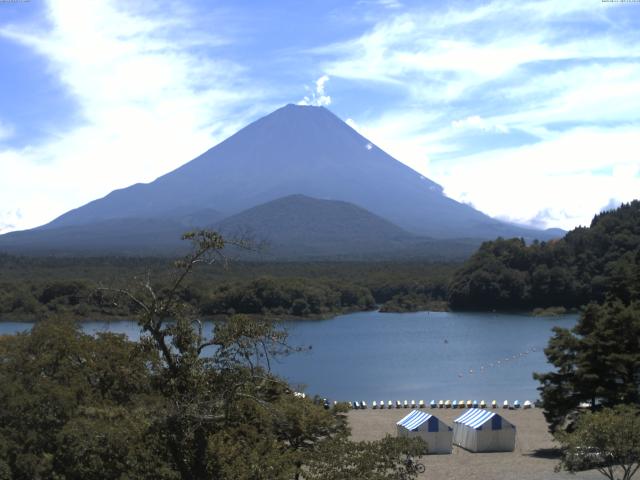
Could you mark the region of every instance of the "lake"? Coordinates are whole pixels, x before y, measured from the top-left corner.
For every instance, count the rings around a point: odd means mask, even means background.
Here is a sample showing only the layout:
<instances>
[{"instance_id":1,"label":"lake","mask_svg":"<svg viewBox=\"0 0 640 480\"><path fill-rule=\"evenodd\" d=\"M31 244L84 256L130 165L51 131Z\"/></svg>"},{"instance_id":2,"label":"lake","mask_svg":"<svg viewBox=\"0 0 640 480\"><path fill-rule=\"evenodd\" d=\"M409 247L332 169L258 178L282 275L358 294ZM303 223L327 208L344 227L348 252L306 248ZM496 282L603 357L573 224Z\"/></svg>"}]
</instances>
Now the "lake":
<instances>
[{"instance_id":1,"label":"lake","mask_svg":"<svg viewBox=\"0 0 640 480\"><path fill-rule=\"evenodd\" d=\"M323 320L283 322L292 345L313 347L308 351L287 356L272 364L273 370L295 385L304 384L308 393L339 400L377 401L423 399L427 402L433 399L521 400L535 400L539 396L531 373L550 371L543 352L555 326L571 328L579 316L535 317L514 314L433 312L399 313L359 312ZM83 327L89 334L104 330L126 334L133 339L139 338L139 331L135 322L84 322ZM0 322L0 333L13 333L30 328L28 323Z\"/></svg>"}]
</instances>

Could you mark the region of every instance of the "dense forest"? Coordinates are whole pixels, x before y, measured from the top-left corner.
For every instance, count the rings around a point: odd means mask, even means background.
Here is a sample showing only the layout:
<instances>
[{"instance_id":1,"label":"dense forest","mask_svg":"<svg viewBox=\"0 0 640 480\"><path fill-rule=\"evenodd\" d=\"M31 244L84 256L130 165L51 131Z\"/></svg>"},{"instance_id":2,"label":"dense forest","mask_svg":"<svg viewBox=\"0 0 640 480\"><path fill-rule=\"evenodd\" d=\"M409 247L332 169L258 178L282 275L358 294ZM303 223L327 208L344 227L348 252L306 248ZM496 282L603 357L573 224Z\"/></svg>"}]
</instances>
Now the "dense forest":
<instances>
[{"instance_id":1,"label":"dense forest","mask_svg":"<svg viewBox=\"0 0 640 480\"><path fill-rule=\"evenodd\" d=\"M444 308L451 276L457 265L422 262L373 262L256 263L232 261L227 264L206 265L195 273L181 289L182 299L200 307L204 315L230 315L235 313L282 316L319 317L353 311L372 310L379 304L384 312ZM132 285L150 276L162 285L169 262L164 258L132 258L108 257L86 258L46 258L0 255L0 317L4 319L32 319L64 314L77 319L130 317L133 312L131 302L121 301L116 304L105 301L104 293L110 289L122 286L124 279L131 279Z\"/></svg>"},{"instance_id":2,"label":"dense forest","mask_svg":"<svg viewBox=\"0 0 640 480\"><path fill-rule=\"evenodd\" d=\"M537 242L527 245L520 239L500 239L484 243L480 248L455 274L449 288L449 300L451 309L486 310L526 310L551 307L577 308L591 301L602 302L609 296L628 302L640 296L640 201L635 201L595 216L589 228L576 228L557 241Z\"/></svg>"},{"instance_id":3,"label":"dense forest","mask_svg":"<svg viewBox=\"0 0 640 480\"><path fill-rule=\"evenodd\" d=\"M104 293L113 301L127 299L133 303L132 312L143 332L139 342L128 341L125 336L102 332L94 336L83 333L77 324L63 317L41 321L28 333L0 337L0 480L53 479L128 479L201 480L210 479L263 480L337 479L372 480L415 480L418 471L410 459L426 452L423 440L389 437L373 442L350 441L345 415L346 405L330 405L318 399L296 397L286 382L269 372L270 359L297 351L288 345L286 334L271 322L234 315L225 322L218 322L212 335L205 335L196 320L198 312L185 298L182 286L195 267L219 251L223 241L216 233L204 232L191 236L195 251L177 263L162 286L151 280L137 286ZM213 347L211 355L201 355L203 349Z\"/></svg>"}]
</instances>

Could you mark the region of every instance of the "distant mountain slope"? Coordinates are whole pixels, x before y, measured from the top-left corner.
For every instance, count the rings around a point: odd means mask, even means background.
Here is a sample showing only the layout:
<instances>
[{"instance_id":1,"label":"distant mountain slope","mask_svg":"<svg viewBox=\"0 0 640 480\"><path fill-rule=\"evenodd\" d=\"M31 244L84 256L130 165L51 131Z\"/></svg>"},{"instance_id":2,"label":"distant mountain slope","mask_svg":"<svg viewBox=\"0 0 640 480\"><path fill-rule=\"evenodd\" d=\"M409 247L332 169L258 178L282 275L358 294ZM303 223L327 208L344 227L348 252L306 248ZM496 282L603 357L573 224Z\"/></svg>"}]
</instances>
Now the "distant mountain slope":
<instances>
[{"instance_id":1,"label":"distant mountain slope","mask_svg":"<svg viewBox=\"0 0 640 480\"><path fill-rule=\"evenodd\" d=\"M385 251L404 247L410 243L415 243L418 237L407 232L387 221L355 205L345 202L314 199L303 195L292 195L251 208L217 223L214 228L230 236L240 233L250 233L257 240L267 241L266 254L281 256L323 256Z\"/></svg>"},{"instance_id":2,"label":"distant mountain slope","mask_svg":"<svg viewBox=\"0 0 640 480\"><path fill-rule=\"evenodd\" d=\"M441 187L393 158L371 143L326 109L321 107L288 105L249 125L196 159L148 184L139 184L117 191L65 214L41 229L85 225L119 218L163 218L177 209L184 212L210 208L230 215L272 200L294 194L302 194L317 198L351 202L413 233L438 238L460 238L465 237L491 239L498 236L546 239L555 236L557 232L547 232L524 228L495 220L468 206L444 196Z\"/></svg>"},{"instance_id":3,"label":"distant mountain slope","mask_svg":"<svg viewBox=\"0 0 640 480\"><path fill-rule=\"evenodd\" d=\"M120 255L172 255L182 253L187 246L180 240L182 234L189 230L213 223L221 217L219 213L211 210L202 210L191 214L163 219L155 218L130 218L101 220L90 224L71 225L53 228L14 232L0 236L0 251L25 254L88 255L115 254Z\"/></svg>"}]
</instances>

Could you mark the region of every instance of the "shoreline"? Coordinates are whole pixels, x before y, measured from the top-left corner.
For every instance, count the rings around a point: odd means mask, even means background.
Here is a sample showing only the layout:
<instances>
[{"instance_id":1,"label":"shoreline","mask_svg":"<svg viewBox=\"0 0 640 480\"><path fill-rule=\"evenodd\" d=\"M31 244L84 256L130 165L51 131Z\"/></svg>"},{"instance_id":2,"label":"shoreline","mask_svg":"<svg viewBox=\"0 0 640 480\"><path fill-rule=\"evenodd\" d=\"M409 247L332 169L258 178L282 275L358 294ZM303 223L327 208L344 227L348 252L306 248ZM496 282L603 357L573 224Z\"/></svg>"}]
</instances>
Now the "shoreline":
<instances>
[{"instance_id":1,"label":"shoreline","mask_svg":"<svg viewBox=\"0 0 640 480\"><path fill-rule=\"evenodd\" d=\"M339 316L357 313L406 314L424 313L479 314L512 315L545 319L580 314L580 308L551 307L547 308L535 308L531 310L452 310L448 306L437 305L432 309L403 310L385 309L385 304L377 304L374 308L361 309L357 308L347 308L329 312L297 316L290 314L260 313L237 313L254 319L263 320L289 322L312 322L332 319ZM97 313L91 317L75 315L71 312L63 312L59 314L67 316L80 323L94 322L101 321L105 322L130 321L135 321L134 315L124 316ZM12 315L12 313L0 314L0 323L37 323L42 319L35 319L24 314ZM223 320L234 314L224 313L202 316L202 320L207 321Z\"/></svg>"}]
</instances>

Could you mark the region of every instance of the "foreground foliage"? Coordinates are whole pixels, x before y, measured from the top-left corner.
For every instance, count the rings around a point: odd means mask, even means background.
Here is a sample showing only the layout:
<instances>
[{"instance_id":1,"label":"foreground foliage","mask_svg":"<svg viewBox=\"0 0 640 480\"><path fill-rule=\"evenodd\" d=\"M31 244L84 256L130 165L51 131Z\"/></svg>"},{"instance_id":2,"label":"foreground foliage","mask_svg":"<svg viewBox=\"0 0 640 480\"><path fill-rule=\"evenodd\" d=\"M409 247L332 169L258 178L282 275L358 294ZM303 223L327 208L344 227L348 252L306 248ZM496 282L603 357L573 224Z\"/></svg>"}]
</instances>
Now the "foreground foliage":
<instances>
[{"instance_id":1,"label":"foreground foliage","mask_svg":"<svg viewBox=\"0 0 640 480\"><path fill-rule=\"evenodd\" d=\"M607 409L594 413L585 413L577 420L575 428L571 433L564 433L557 436L563 446L563 454L561 466L570 471L577 471L595 468L610 480L630 480L636 473L640 467L640 410L636 407L621 405L611 409Z\"/></svg>"},{"instance_id":2,"label":"foreground foliage","mask_svg":"<svg viewBox=\"0 0 640 480\"><path fill-rule=\"evenodd\" d=\"M104 333L93 337L83 334L70 322L57 319L37 324L30 333L4 337L0 341L0 463L10 474L0 478L28 479L53 478L55 473L64 474L64 478L119 478L125 470L140 478L172 478L162 474L165 468L162 458L157 457L158 437L152 436L149 428L154 422L154 406L160 400L154 393L156 379L154 371L159 359L154 353L128 341L123 336Z\"/></svg>"},{"instance_id":3,"label":"foreground foliage","mask_svg":"<svg viewBox=\"0 0 640 480\"><path fill-rule=\"evenodd\" d=\"M136 313L143 334L139 342L128 341L124 336L111 334L85 335L69 320L58 318L37 323L31 332L0 339L0 479L207 479L394 478L415 478L416 473L408 470L403 460L424 452L423 442L388 438L381 442L351 443L342 405L329 410L309 399L294 397L287 384L269 372L269 359L296 351L286 343L286 335L273 324L235 315L208 334L198 319L196 306L184 298L183 283L197 265L213 261L226 242L214 232L199 232L185 236L194 242L194 252L177 263L173 277L157 286L149 276L136 288L118 290L106 289L100 293L116 302L125 300Z\"/></svg>"},{"instance_id":4,"label":"foreground foliage","mask_svg":"<svg viewBox=\"0 0 640 480\"><path fill-rule=\"evenodd\" d=\"M304 475L307 480L403 480L416 477L417 471L416 463L407 461L407 451L415 455L421 453L419 444L412 440L405 437L395 438L388 436L381 441L375 442L351 442L344 438L340 438L323 444L311 461L309 471Z\"/></svg>"}]
</instances>

